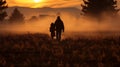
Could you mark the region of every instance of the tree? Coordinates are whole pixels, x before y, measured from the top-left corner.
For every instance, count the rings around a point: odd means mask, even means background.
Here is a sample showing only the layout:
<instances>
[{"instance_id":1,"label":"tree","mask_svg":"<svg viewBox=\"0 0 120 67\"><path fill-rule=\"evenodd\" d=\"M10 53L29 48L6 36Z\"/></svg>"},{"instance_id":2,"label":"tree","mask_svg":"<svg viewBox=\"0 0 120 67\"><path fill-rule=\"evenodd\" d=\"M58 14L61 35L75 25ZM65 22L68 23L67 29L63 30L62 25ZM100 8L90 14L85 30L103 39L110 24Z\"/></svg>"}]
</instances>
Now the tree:
<instances>
[{"instance_id":1,"label":"tree","mask_svg":"<svg viewBox=\"0 0 120 67\"><path fill-rule=\"evenodd\" d=\"M3 10L5 9L9 6L6 5L6 0L0 0L0 21L3 21L7 15L7 13Z\"/></svg>"},{"instance_id":2,"label":"tree","mask_svg":"<svg viewBox=\"0 0 120 67\"><path fill-rule=\"evenodd\" d=\"M82 10L84 13L84 14L96 17L100 17L102 13L106 12L107 13L112 16L118 14L116 13L120 10L118 9L117 8L117 1L115 0L83 0L84 4L80 5L82 6Z\"/></svg>"},{"instance_id":3,"label":"tree","mask_svg":"<svg viewBox=\"0 0 120 67\"><path fill-rule=\"evenodd\" d=\"M20 11L16 8L15 8L12 14L9 19L10 22L21 22L19 23L24 22L24 17L22 13L20 13Z\"/></svg>"},{"instance_id":4,"label":"tree","mask_svg":"<svg viewBox=\"0 0 120 67\"><path fill-rule=\"evenodd\" d=\"M37 16L33 16L28 20L33 22L39 19L38 18Z\"/></svg>"}]
</instances>

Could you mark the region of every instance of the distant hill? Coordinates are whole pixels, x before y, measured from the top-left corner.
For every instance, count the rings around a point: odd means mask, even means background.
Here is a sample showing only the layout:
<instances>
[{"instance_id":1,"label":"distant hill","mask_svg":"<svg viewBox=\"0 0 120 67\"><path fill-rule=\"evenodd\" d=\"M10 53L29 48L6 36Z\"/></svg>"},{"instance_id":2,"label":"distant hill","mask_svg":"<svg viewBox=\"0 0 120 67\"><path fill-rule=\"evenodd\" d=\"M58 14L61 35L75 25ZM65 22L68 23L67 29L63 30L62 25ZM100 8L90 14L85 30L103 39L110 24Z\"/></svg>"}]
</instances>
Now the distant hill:
<instances>
[{"instance_id":1,"label":"distant hill","mask_svg":"<svg viewBox=\"0 0 120 67\"><path fill-rule=\"evenodd\" d=\"M80 9L74 7L60 8L53 8L47 7L39 8L35 8L21 7L10 7L7 9L6 10L8 14L8 16L10 16L14 8L18 8L20 11L20 12L24 14L26 19L30 18L32 16L47 15L56 15L59 11L62 15L62 13L67 13L75 16L80 15L80 11L81 13Z\"/></svg>"}]
</instances>

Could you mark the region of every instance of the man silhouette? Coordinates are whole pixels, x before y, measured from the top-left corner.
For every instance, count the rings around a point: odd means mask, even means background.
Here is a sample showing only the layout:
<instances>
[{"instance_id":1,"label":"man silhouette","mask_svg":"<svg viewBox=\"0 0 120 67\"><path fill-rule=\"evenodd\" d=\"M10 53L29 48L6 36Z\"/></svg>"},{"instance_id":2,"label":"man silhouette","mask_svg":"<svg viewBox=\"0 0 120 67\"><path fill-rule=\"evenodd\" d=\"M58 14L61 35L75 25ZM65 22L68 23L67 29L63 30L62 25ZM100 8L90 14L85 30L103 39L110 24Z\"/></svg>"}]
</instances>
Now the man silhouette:
<instances>
[{"instance_id":1,"label":"man silhouette","mask_svg":"<svg viewBox=\"0 0 120 67\"><path fill-rule=\"evenodd\" d=\"M63 22L60 17L61 16L58 16L55 22L56 33L56 37L59 42L61 39L61 33L64 32L64 26Z\"/></svg>"}]
</instances>

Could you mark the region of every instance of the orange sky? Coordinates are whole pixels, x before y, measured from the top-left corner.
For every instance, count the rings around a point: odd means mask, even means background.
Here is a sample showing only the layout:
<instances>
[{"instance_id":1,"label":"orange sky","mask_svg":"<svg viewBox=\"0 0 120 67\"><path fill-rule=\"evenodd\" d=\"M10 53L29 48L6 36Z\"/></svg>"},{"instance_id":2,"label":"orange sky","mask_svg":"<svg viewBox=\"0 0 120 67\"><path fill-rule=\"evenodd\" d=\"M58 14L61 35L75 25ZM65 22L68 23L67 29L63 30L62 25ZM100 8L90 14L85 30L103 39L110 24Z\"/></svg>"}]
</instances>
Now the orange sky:
<instances>
[{"instance_id":1,"label":"orange sky","mask_svg":"<svg viewBox=\"0 0 120 67\"><path fill-rule=\"evenodd\" d=\"M40 2L34 2L37 1L37 0L6 0L9 6L15 6L28 7L36 8L41 7L50 7L54 8L65 7L69 7L80 6L80 5L82 1L83 0L39 0L41 1L38 0Z\"/></svg>"}]
</instances>

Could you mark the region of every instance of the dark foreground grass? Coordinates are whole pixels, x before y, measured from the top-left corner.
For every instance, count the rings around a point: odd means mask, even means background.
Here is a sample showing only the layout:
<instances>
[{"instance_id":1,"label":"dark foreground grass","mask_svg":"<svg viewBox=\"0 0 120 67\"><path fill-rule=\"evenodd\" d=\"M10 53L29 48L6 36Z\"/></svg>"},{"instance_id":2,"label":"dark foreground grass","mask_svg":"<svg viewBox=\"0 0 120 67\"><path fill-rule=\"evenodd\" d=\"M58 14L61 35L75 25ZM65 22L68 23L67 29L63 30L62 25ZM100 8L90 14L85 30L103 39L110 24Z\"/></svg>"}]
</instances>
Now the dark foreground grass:
<instances>
[{"instance_id":1,"label":"dark foreground grass","mask_svg":"<svg viewBox=\"0 0 120 67\"><path fill-rule=\"evenodd\" d=\"M49 36L45 34L24 34L18 35L17 33L16 35L10 34L12 35L9 34L5 35L0 35L0 67L38 67L120 67L120 36L111 36L107 37L103 36L97 37L80 37L76 39L69 38L65 39L60 42L54 41L56 40L51 40Z\"/></svg>"}]
</instances>

